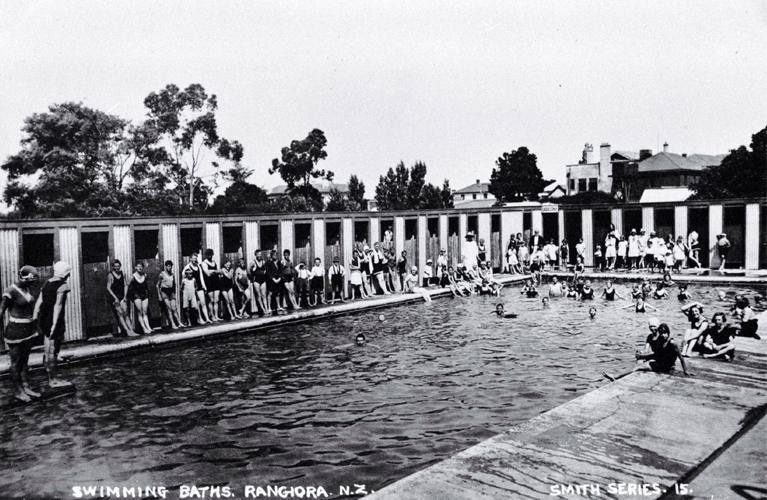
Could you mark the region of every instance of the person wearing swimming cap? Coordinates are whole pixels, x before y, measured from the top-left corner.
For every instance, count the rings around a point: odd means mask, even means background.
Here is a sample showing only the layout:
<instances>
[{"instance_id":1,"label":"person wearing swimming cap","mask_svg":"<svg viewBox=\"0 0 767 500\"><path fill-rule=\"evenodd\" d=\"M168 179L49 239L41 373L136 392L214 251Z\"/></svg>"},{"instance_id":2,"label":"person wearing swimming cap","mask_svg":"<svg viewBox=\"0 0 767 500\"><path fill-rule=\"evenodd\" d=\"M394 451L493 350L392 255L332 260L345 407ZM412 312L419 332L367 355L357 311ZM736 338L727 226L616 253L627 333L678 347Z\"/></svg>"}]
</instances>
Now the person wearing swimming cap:
<instances>
[{"instance_id":1,"label":"person wearing swimming cap","mask_svg":"<svg viewBox=\"0 0 767 500\"><path fill-rule=\"evenodd\" d=\"M71 289L67 281L71 273L72 267L68 262L58 261L53 266L54 276L43 285L36 304L33 317L39 321L38 326L44 337L44 362L51 387L60 387L70 384L56 377L57 358L66 329L65 320L65 310L67 298Z\"/></svg>"},{"instance_id":2,"label":"person wearing swimming cap","mask_svg":"<svg viewBox=\"0 0 767 500\"><path fill-rule=\"evenodd\" d=\"M637 351L637 354L648 354L654 352L659 337L658 334L658 328L660 323L659 318L653 317L648 320L648 326L650 333L646 339L646 343L642 351Z\"/></svg>"},{"instance_id":3,"label":"person wearing swimming cap","mask_svg":"<svg viewBox=\"0 0 767 500\"><path fill-rule=\"evenodd\" d=\"M26 265L19 270L19 280L4 291L0 305L0 320L7 310L9 312L8 325L4 333L4 339L9 349L10 359L10 368L9 373L14 397L28 403L32 398L40 397L40 393L34 391L29 387L28 378L28 362L30 353L34 343L34 338L38 335L35 329L33 314L37 297L33 296L32 284L38 280L38 273L36 268Z\"/></svg>"}]
</instances>

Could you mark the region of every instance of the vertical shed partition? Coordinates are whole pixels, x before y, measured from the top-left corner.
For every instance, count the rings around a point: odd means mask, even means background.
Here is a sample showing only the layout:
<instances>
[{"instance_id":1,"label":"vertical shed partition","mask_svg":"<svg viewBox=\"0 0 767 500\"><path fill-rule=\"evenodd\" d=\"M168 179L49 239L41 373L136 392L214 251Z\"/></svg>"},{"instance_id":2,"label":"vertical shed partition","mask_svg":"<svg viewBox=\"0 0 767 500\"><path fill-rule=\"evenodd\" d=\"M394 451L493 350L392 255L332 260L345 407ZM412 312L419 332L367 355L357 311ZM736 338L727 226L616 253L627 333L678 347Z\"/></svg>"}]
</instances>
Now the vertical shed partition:
<instances>
[{"instance_id":1,"label":"vertical shed partition","mask_svg":"<svg viewBox=\"0 0 767 500\"><path fill-rule=\"evenodd\" d=\"M111 266L109 255L109 232L100 228L93 228L87 231L84 227L81 234L83 295L82 299L85 336L88 338L113 333L112 304L111 296L106 292L106 285Z\"/></svg>"}]
</instances>

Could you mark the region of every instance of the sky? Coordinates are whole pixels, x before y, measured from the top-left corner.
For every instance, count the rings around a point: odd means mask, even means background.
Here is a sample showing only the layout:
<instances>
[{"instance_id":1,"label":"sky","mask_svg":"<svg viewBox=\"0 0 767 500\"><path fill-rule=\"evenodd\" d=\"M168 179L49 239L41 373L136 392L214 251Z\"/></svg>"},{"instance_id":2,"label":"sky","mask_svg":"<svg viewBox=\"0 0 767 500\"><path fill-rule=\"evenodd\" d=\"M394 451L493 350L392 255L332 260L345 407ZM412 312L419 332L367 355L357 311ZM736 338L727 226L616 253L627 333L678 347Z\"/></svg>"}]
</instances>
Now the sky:
<instances>
[{"instance_id":1,"label":"sky","mask_svg":"<svg viewBox=\"0 0 767 500\"><path fill-rule=\"evenodd\" d=\"M751 141L751 135L767 126L767 3L762 0L699 1L649 0L640 2L568 1L273 1L0 1L0 161L19 151L24 119L56 103L75 101L139 123L145 117L144 98L172 83L182 88L197 82L218 98L219 135L243 143L244 165L255 170L249 181L269 189L283 182L267 170L282 148L318 127L326 134L328 157L319 166L335 173L335 182L345 182L354 173L366 184L366 195L372 198L379 176L402 161L408 166L422 160L428 167L426 181L441 185L446 178L454 190L489 178L498 156L524 146L536 155L544 177L565 181L565 165L579 161L584 143L609 143L613 150L661 149L665 141L673 153L721 154Z\"/></svg>"}]
</instances>

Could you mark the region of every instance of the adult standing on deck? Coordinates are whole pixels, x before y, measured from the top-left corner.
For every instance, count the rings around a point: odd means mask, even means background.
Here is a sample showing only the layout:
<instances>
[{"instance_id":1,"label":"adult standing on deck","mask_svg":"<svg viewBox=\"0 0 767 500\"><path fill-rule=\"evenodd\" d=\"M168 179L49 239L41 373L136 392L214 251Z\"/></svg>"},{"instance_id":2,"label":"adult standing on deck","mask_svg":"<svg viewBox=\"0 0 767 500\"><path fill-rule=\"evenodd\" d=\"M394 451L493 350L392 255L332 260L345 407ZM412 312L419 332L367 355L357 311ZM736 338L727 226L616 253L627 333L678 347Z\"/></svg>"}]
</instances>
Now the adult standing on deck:
<instances>
[{"instance_id":1,"label":"adult standing on deck","mask_svg":"<svg viewBox=\"0 0 767 500\"><path fill-rule=\"evenodd\" d=\"M108 276L107 281L106 288L109 295L112 299L111 309L118 322L118 334L122 328L123 335L131 337L138 336L134 331L130 323L129 308L127 300L128 283L121 269L122 264L120 260L115 259L112 264L112 269Z\"/></svg>"},{"instance_id":2,"label":"adult standing on deck","mask_svg":"<svg viewBox=\"0 0 767 500\"><path fill-rule=\"evenodd\" d=\"M36 299L32 292L31 285L38 280L38 271L33 266L23 266L19 272L19 280L7 288L3 294L0 304L0 319L9 310L9 322L4 334L4 339L9 348L10 360L10 368L9 373L14 397L25 402L30 402L32 397L39 397L40 393L33 391L28 385L28 362L34 339L38 335L34 328L33 315Z\"/></svg>"},{"instance_id":3,"label":"adult standing on deck","mask_svg":"<svg viewBox=\"0 0 767 500\"><path fill-rule=\"evenodd\" d=\"M208 297L208 311L211 321L216 322L222 321L219 312L219 302L221 286L221 272L213 258L215 252L211 249L207 249L205 253L205 258L200 265L203 280Z\"/></svg>"},{"instance_id":4,"label":"adult standing on deck","mask_svg":"<svg viewBox=\"0 0 767 500\"><path fill-rule=\"evenodd\" d=\"M266 268L266 263L263 258L261 249L257 249L254 253L255 260L251 263L249 273L252 282L253 292L253 297L254 301L251 308L253 314L260 312L267 314L271 314L271 306L269 302L266 298L268 295L268 290Z\"/></svg>"},{"instance_id":5,"label":"adult standing on deck","mask_svg":"<svg viewBox=\"0 0 767 500\"><path fill-rule=\"evenodd\" d=\"M206 324L211 322L206 305L206 293L205 282L202 277L202 269L198 262L199 254L194 251L190 257L190 262L184 267L184 275L188 269L191 273L196 285L197 302L196 306L198 310L198 318L202 318L201 324Z\"/></svg>"},{"instance_id":6,"label":"adult standing on deck","mask_svg":"<svg viewBox=\"0 0 767 500\"><path fill-rule=\"evenodd\" d=\"M35 306L33 318L38 320L39 329L44 336L44 363L49 379L49 386L58 387L69 385L69 384L56 378L57 359L66 329L65 320L65 308L68 295L71 290L67 280L71 273L72 266L68 262L58 261L53 266L53 276L43 286Z\"/></svg>"},{"instance_id":7,"label":"adult standing on deck","mask_svg":"<svg viewBox=\"0 0 767 500\"><path fill-rule=\"evenodd\" d=\"M467 269L473 269L474 265L478 265L478 260L479 252L477 244L474 240L474 231L469 231L465 236L466 241L464 245L462 245L462 260Z\"/></svg>"}]
</instances>

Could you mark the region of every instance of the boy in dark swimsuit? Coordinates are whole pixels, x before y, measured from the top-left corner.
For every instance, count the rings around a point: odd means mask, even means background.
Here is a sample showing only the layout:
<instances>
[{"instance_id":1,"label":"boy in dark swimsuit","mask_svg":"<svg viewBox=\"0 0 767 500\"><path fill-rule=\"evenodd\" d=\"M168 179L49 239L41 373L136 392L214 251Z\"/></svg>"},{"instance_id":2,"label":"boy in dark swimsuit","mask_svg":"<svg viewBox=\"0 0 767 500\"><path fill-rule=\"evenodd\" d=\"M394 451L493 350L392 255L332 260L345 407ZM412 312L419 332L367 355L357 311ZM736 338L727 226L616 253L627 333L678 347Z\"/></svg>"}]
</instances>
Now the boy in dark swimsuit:
<instances>
[{"instance_id":1,"label":"boy in dark swimsuit","mask_svg":"<svg viewBox=\"0 0 767 500\"><path fill-rule=\"evenodd\" d=\"M607 378L612 381L616 380L637 371L652 371L658 373L670 373L673 369L677 359L679 359L681 365L685 376L693 376L688 371L684 360L678 348L672 339L670 339L670 329L664 322L658 326L658 336L651 353L644 354L640 352L636 353L636 360L645 360L645 362L632 369L614 376L605 372L602 374Z\"/></svg>"}]
</instances>

